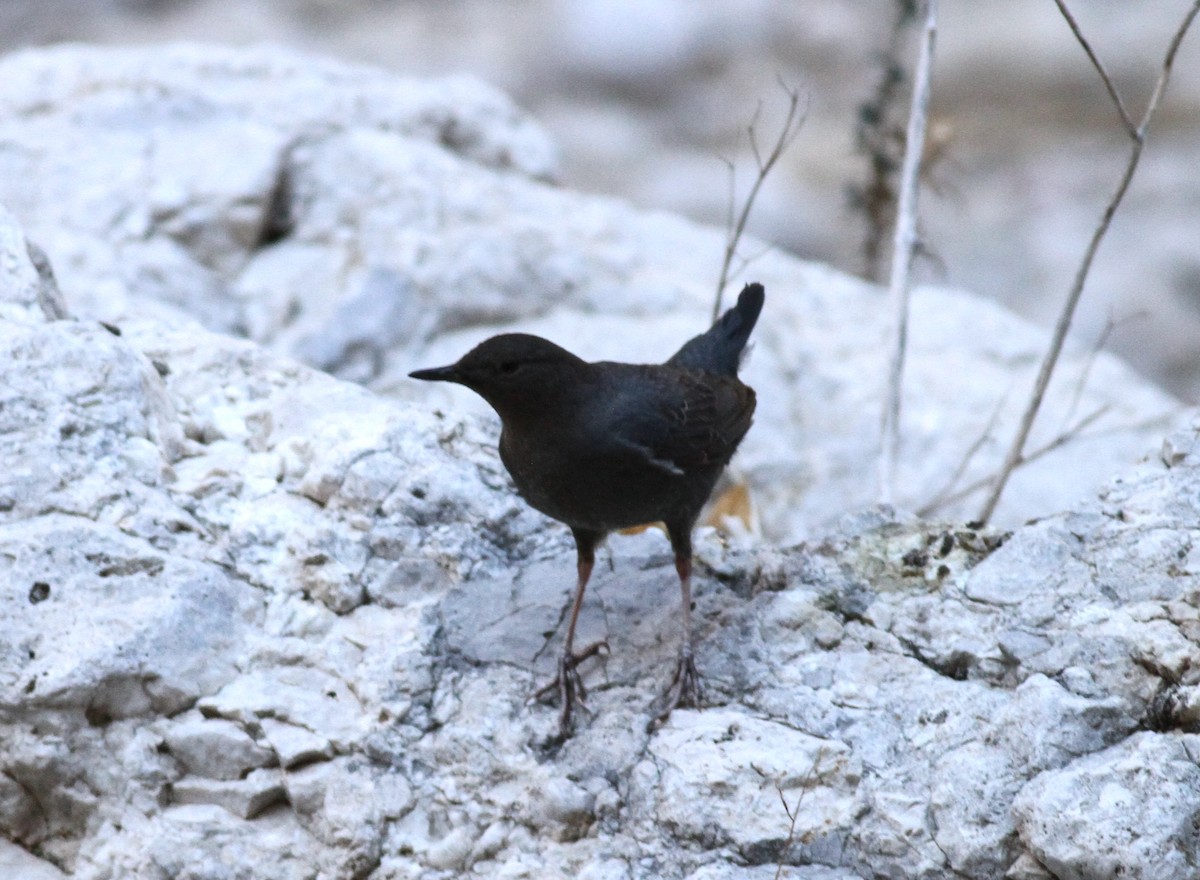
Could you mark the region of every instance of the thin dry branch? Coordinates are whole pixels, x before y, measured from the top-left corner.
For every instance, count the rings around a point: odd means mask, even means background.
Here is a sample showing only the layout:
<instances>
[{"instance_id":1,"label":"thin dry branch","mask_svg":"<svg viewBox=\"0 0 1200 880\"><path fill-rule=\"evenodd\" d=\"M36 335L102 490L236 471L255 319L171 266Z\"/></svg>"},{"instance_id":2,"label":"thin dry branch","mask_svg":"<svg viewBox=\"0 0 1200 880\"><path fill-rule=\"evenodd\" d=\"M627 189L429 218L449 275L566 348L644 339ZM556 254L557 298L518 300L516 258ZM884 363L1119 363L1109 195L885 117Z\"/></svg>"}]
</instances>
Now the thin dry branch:
<instances>
[{"instance_id":1,"label":"thin dry branch","mask_svg":"<svg viewBox=\"0 0 1200 880\"><path fill-rule=\"evenodd\" d=\"M1023 450L1043 400L1098 248L1105 235L1138 167L1149 124L1157 109L1169 79L1175 56L1183 39L1200 9L1200 0L1195 0L1170 42L1155 87L1137 128L1127 128L1132 141L1129 161L1088 244L1040 367L1029 402L999 473L995 476L992 489L977 519L985 524L990 519L1012 473L1023 462ZM1055 1L1077 38L1081 40L1124 119L1128 118L1115 87L1100 61L1083 38L1072 15L1061 0Z\"/></svg>"},{"instance_id":2,"label":"thin dry branch","mask_svg":"<svg viewBox=\"0 0 1200 880\"><path fill-rule=\"evenodd\" d=\"M789 820L789 825L783 848L785 853L790 847L795 837L795 828L799 813L799 808L803 799L803 790L794 809L788 805L784 792L780 783L776 781L774 785L784 810ZM781 859L777 865L773 880L782 880L784 868L784 863Z\"/></svg>"},{"instance_id":3,"label":"thin dry branch","mask_svg":"<svg viewBox=\"0 0 1200 880\"><path fill-rule=\"evenodd\" d=\"M1096 361L1117 326L1117 322L1110 313L1101 332L1093 344L1079 376L1076 382L1072 397L1063 419L1064 425L1070 422L1079 406Z\"/></svg>"},{"instance_id":4,"label":"thin dry branch","mask_svg":"<svg viewBox=\"0 0 1200 880\"><path fill-rule=\"evenodd\" d=\"M1063 0L1054 0L1079 43L1096 69L1112 101L1116 108L1127 131L1132 137L1136 130L1135 125L1128 113L1121 97L1108 73L1079 27L1077 22Z\"/></svg>"},{"instance_id":5,"label":"thin dry branch","mask_svg":"<svg viewBox=\"0 0 1200 880\"><path fill-rule=\"evenodd\" d=\"M935 494L916 511L919 516L926 517L988 485L991 480L990 476L975 481L965 490L955 492L970 463L990 438L1004 408L1007 394L999 400L983 430L965 452L952 475ZM1066 411L1057 437L1052 442L1052 448L1057 448L1076 435L1098 417L1097 413L1073 426L1071 424L1082 398L1095 363L1109 338L1119 324L1111 315L1093 345L1076 382L1071 402ZM1045 447L1034 455L1038 457L1051 451L1051 447ZM1021 464L1028 463L1031 459L1027 456Z\"/></svg>"},{"instance_id":6,"label":"thin dry branch","mask_svg":"<svg viewBox=\"0 0 1200 880\"><path fill-rule=\"evenodd\" d=\"M787 854L796 838L796 826L799 816L799 811L809 786L814 778L821 760L825 754L825 747L821 746L801 781L799 794L794 808L788 804L781 782L778 778L772 780L775 789L789 822L788 832L781 848L781 853ZM781 880L785 866L782 858L778 863L774 876L774 880ZM751 761L750 767L763 778L768 778L769 774Z\"/></svg>"},{"instance_id":7,"label":"thin dry branch","mask_svg":"<svg viewBox=\"0 0 1200 880\"><path fill-rule=\"evenodd\" d=\"M1004 395L998 402L983 429L962 455L958 464L948 480L943 485L917 512L918 516L927 517L940 509L945 505L962 496L954 494L956 487L965 474L971 462L991 437L1003 409L1008 395Z\"/></svg>"},{"instance_id":8,"label":"thin dry branch","mask_svg":"<svg viewBox=\"0 0 1200 880\"><path fill-rule=\"evenodd\" d=\"M1045 444L1028 454L1023 454L1017 465L1019 467L1033 462L1079 438L1086 429L1112 409L1109 404L1105 404L1078 421L1075 425L1061 432ZM994 478L987 475L953 492L945 491L917 510L917 516L927 517L941 509L957 502L988 486Z\"/></svg>"},{"instance_id":9,"label":"thin dry branch","mask_svg":"<svg viewBox=\"0 0 1200 880\"><path fill-rule=\"evenodd\" d=\"M724 291L729 284L733 262L751 212L765 179L783 154L799 134L807 112L806 108L802 110L800 90L789 87L780 79L779 84L788 97L788 109L778 136L771 148L764 156L758 144L757 125L762 108L760 103L747 127L750 146L756 165L756 176L739 213L734 219L734 172L732 163L728 162L730 175L730 196L727 227L727 236L713 310L713 322L720 316Z\"/></svg>"},{"instance_id":10,"label":"thin dry branch","mask_svg":"<svg viewBox=\"0 0 1200 880\"><path fill-rule=\"evenodd\" d=\"M881 452L879 460L879 500L884 503L891 502L895 464L899 441L899 426L904 366L906 356L911 267L917 243L917 227L916 216L919 179L927 122L933 54L936 34L937 0L926 0L925 17L913 87L912 104L906 136L905 153L901 173L889 291L894 313L888 383L881 426Z\"/></svg>"}]
</instances>

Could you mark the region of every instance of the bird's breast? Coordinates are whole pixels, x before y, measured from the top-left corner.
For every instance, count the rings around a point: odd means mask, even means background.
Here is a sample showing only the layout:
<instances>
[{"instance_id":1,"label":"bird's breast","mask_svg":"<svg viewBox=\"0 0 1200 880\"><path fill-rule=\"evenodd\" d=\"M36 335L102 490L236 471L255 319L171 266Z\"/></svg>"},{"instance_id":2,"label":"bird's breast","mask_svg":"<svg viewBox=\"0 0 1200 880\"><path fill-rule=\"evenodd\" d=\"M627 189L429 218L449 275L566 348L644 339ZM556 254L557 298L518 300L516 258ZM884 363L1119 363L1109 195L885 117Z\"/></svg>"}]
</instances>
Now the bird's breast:
<instances>
[{"instance_id":1,"label":"bird's breast","mask_svg":"<svg viewBox=\"0 0 1200 880\"><path fill-rule=\"evenodd\" d=\"M570 526L607 531L675 517L701 507L721 470L720 465L700 472L676 473L648 464L645 457L602 447L564 431L541 431L534 439L505 428L501 435L500 456L522 497L535 509Z\"/></svg>"}]
</instances>

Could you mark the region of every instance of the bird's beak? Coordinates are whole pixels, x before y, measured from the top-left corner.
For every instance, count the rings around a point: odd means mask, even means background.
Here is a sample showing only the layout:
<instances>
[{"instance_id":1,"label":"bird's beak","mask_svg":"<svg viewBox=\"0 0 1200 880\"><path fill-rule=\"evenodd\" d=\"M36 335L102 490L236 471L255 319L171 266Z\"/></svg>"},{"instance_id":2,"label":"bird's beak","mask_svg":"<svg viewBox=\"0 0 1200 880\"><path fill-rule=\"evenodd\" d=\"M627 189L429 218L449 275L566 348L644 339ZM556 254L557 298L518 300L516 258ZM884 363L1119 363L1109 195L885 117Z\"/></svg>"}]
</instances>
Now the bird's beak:
<instances>
[{"instance_id":1,"label":"bird's beak","mask_svg":"<svg viewBox=\"0 0 1200 880\"><path fill-rule=\"evenodd\" d=\"M440 381L459 382L460 378L455 365L417 370L408 374L412 378L427 381Z\"/></svg>"}]
</instances>

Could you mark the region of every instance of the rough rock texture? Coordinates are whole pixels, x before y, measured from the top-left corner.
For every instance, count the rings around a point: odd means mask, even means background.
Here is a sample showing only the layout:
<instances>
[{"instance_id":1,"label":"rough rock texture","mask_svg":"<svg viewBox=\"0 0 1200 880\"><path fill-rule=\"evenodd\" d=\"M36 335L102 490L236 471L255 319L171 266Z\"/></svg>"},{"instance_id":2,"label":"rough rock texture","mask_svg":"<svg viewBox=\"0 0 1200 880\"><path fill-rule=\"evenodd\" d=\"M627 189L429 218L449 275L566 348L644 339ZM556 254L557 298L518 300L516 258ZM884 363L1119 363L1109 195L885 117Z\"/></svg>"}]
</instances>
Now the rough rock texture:
<instances>
[{"instance_id":1,"label":"rough rock texture","mask_svg":"<svg viewBox=\"0 0 1200 880\"><path fill-rule=\"evenodd\" d=\"M0 211L0 836L0 865L36 878L373 878L525 877L855 880L878 878L1196 877L1200 805L1195 654L1200 646L1200 422L1175 429L1137 469L1115 466L1153 427L1107 431L1063 458L1086 486L1107 463L1122 472L1087 499L1007 534L876 509L844 516L825 538L787 549L698 534L695 622L709 705L647 729L675 652L677 593L666 540L656 531L614 540L613 566L599 565L579 636L608 638L612 655L585 669L593 715L573 739L558 741L556 711L526 702L553 663L545 646L571 590L570 538L514 498L495 454L491 422L384 397L195 322L212 318L169 232L154 223L127 240L34 199L31 179L20 212L58 216L62 229ZM478 326L426 343L425 334L508 313L578 344L657 352L703 318L703 269L715 262L717 234L550 188L426 141L363 124L325 134L294 172L296 218L283 237L245 252L246 264L276 258L278 293L292 296L261 340L292 354L292 329L362 292L320 280L328 259L357 250L363 278L400 277L430 325L378 343L377 388L407 362L461 348ZM764 409L745 471L764 520L790 503L831 511L853 468L863 469L875 374L861 372L882 333L877 292L778 256L760 263L771 306L751 369ZM966 437L943 437L979 416L983 398L1028 361L1033 342L1018 323L975 302L928 290L918 302L912 433L924 473L952 470ZM163 56L69 50L0 62L42 71L25 83L74 82L7 118L0 150L10 162L25 125L51 126L58 101L97 101L137 141L136 111L167 118L202 51L191 47ZM1109 402L1117 414L1147 419L1164 403L1113 360L1098 359L1080 411ZM275 100L264 71L286 64L274 52L214 55L212 95L232 68ZM143 188L91 189L120 216L145 215ZM462 286L509 291L470 316ZM28 151L30 175L53 166L54 137ZM271 297L247 287L230 315L250 315ZM431 201L427 214L404 213L406 187ZM788 483L799 455L820 487ZM198 166L176 155L155 186ZM472 196L477 229L506 222L487 239L466 234ZM339 89L339 68L324 67L315 89ZM224 264L209 276L233 288L245 279ZM307 228L312 288L296 262ZM574 266L559 287L538 273ZM424 249L394 251L415 228ZM85 198L55 180L52 198ZM192 241L221 235L200 221ZM65 268L42 231L66 249Z\"/></svg>"},{"instance_id":2,"label":"rough rock texture","mask_svg":"<svg viewBox=\"0 0 1200 880\"><path fill-rule=\"evenodd\" d=\"M1083 758L1059 770L1041 775L1024 789L1013 810L1030 849L1056 877L1078 880L1094 877L1170 878L1193 875L1200 869L1200 817L1194 793L1200 786L1200 737L1193 735L1164 737L1142 732L1103 752ZM1157 805L1152 811L1142 807L1151 801Z\"/></svg>"},{"instance_id":3,"label":"rough rock texture","mask_svg":"<svg viewBox=\"0 0 1200 880\"><path fill-rule=\"evenodd\" d=\"M724 240L720 232L551 187L553 147L535 125L495 92L472 82L416 82L270 49L244 51L179 45L168 50L104 50L75 47L20 53L0 61L0 198L48 255L75 314L120 323L132 316L189 314L213 330L237 333L317 367L392 394L462 408L483 405L458 389L418 389L404 376L413 367L452 360L485 335L511 328L543 333L594 359L660 360L707 323ZM759 393L758 425L744 444L739 465L752 485L763 534L781 542L819 534L842 512L876 498L874 466L890 311L877 289L825 269L769 253L749 270L768 290L768 307L745 375ZM958 485L993 472L1025 398L1045 337L993 305L949 291L922 288L915 296L898 502L917 509L948 483L969 451L978 446ZM1010 524L1069 505L1140 455L1161 435L1176 402L1136 380L1117 361L1078 350L1062 358L1032 449L1104 409L1078 440L1021 470L1009 490L998 521ZM971 518L980 500L973 497L945 512Z\"/></svg>"},{"instance_id":4,"label":"rough rock texture","mask_svg":"<svg viewBox=\"0 0 1200 880\"><path fill-rule=\"evenodd\" d=\"M755 117L762 143L776 132L786 105L780 79L805 95L804 127L763 190L748 223L751 232L792 252L853 272L865 271L866 218L847 191L866 185L869 164L858 138L863 102L874 102L890 57L907 71L915 58L914 32L887 56L897 5L818 0L795 3L760 0L528 0L514 4L483 0L66 0L10 0L0 4L0 51L54 42L153 43L182 39L224 43L281 42L352 61L377 64L412 76L463 70L502 87L547 126L561 148L562 177L575 187L722 226L728 211L725 158L735 165L740 192L753 180L755 163L745 126ZM1002 5L947 2L940 7L926 184L921 196L921 231L930 258L916 261L916 272L995 299L1047 328L1052 325L1129 147L1111 101L1055 4L1040 0L1008 0ZM1200 198L1194 119L1200 114L1200 53L1193 30L1182 43L1137 176L1099 252L1071 331L1087 346L1100 337L1140 372L1190 401L1200 400L1200 365L1194 342L1200 334L1200 262L1195 244L1196 205ZM1141 0L1125 3L1076 3L1073 14L1135 115L1152 89L1163 54L1188 5L1182 0ZM886 116L902 132L907 100L900 88Z\"/></svg>"}]
</instances>

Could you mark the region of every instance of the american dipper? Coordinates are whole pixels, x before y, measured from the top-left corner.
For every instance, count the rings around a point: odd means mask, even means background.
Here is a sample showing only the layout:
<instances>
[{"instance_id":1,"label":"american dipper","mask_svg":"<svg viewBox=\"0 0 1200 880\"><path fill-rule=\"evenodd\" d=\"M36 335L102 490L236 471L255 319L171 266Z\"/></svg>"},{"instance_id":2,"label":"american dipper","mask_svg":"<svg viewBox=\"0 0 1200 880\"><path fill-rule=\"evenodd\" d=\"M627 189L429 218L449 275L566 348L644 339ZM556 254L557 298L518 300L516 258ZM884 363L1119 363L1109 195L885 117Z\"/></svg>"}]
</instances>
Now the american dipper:
<instances>
[{"instance_id":1,"label":"american dipper","mask_svg":"<svg viewBox=\"0 0 1200 880\"><path fill-rule=\"evenodd\" d=\"M538 697L557 691L561 700L560 731L568 734L574 705L587 696L576 666L607 647L602 641L575 654L573 647L574 632L598 544L613 530L659 521L665 523L682 591L682 637L677 664L659 721L680 705L698 705L701 689L692 651L690 617L693 527L718 478L751 425L756 393L736 377L741 355L764 304L764 288L758 283L746 285L735 304L705 333L693 338L662 365L585 361L545 339L528 334L503 334L487 339L452 365L412 372L411 378L460 383L482 396L502 418L499 453L521 496L534 508L570 527L576 543L578 581L556 679L536 693Z\"/></svg>"}]
</instances>

